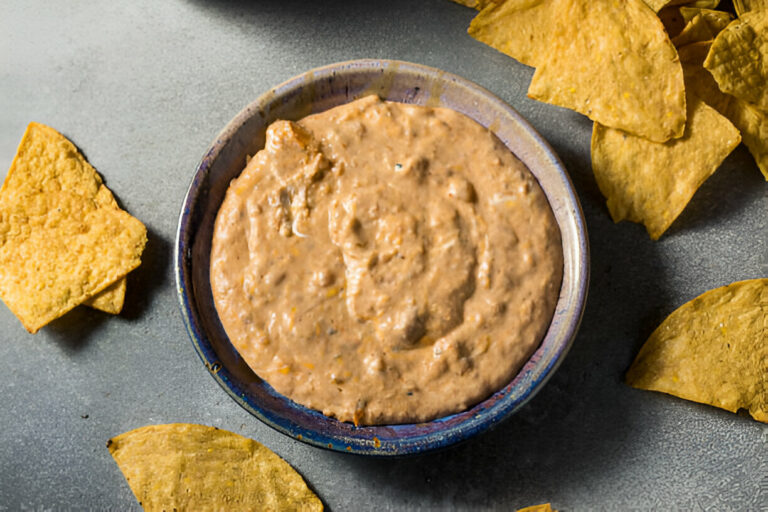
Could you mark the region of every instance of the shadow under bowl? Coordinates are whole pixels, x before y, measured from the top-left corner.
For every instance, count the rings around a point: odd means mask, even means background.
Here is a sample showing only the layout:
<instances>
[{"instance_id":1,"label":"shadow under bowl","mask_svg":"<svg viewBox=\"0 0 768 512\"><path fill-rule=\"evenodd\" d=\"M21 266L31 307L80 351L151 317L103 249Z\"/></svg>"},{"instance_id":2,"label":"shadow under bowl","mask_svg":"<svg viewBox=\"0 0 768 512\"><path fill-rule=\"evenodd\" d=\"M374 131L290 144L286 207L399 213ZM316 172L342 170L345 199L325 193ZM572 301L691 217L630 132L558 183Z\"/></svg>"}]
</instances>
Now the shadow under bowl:
<instances>
[{"instance_id":1,"label":"shadow under bowl","mask_svg":"<svg viewBox=\"0 0 768 512\"><path fill-rule=\"evenodd\" d=\"M185 198L179 220L175 252L175 272L182 315L195 348L212 376L237 403L268 425L285 434L309 444L343 452L379 456L415 454L446 447L486 431L517 411L538 391L557 368L574 340L585 304L589 277L589 258L585 224L580 205L564 167L550 147L517 112L494 95L465 79L436 69L405 62L385 60L357 60L317 68L277 86L246 107L222 131L202 158ZM447 107L463 113L491 130L534 174L548 198L561 231L564 254L564 271L561 290L551 324L540 346L511 382L482 402L465 411L424 423L359 427L333 419L298 404L280 394L253 373L230 342L220 322L213 301L209 276L211 240L215 218L231 180L244 169L247 155L253 155L264 147L266 126L278 119L295 120L351 101L373 93L384 99L412 104Z\"/></svg>"}]
</instances>

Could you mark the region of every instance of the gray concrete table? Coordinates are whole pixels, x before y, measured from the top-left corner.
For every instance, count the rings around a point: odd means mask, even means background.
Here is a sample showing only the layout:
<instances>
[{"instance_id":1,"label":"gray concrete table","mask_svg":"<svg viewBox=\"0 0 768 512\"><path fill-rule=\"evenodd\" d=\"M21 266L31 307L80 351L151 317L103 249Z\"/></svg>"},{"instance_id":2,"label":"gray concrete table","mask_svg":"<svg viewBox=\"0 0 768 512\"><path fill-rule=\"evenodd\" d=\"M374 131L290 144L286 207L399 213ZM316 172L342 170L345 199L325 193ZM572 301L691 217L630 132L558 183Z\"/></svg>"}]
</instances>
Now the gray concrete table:
<instances>
[{"instance_id":1,"label":"gray concrete table","mask_svg":"<svg viewBox=\"0 0 768 512\"><path fill-rule=\"evenodd\" d=\"M9 0L0 3L0 166L5 174L28 121L48 123L72 139L104 177L123 206L146 223L150 235L142 266L130 276L125 312L116 318L80 307L31 336L5 307L0 305L0 510L140 509L104 444L110 436L150 423L193 422L225 428L263 442L297 468L331 510L505 510L548 501L563 510L768 510L768 427L743 416L659 394L631 389L622 383L624 373L643 341L670 311L704 291L733 281L768 275L768 187L745 148L739 148L695 196L691 204L662 239L653 243L640 225L612 223L591 171L589 152L591 121L575 113L527 99L525 93L533 71L465 35L473 11L445 0L349 2L175 0L126 2ZM551 381L521 412L487 435L446 451L402 460L373 460L315 449L269 429L235 404L208 374L189 341L178 310L171 258L179 208L197 162L218 131L244 106L272 86L308 69L333 62L363 57L401 59L445 69L483 85L519 110L555 148L572 176L588 222L592 254L590 296L581 331L567 359Z\"/></svg>"}]
</instances>

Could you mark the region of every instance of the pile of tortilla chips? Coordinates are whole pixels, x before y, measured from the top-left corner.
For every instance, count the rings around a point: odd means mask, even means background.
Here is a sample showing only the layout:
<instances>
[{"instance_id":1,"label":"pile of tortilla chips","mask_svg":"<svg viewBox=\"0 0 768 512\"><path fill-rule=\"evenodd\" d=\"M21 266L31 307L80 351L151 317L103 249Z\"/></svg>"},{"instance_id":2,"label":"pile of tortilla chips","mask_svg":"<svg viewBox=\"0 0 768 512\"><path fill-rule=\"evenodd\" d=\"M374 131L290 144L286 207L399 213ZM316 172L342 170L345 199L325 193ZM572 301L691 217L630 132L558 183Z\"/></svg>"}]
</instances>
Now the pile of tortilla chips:
<instances>
[{"instance_id":1,"label":"pile of tortilla chips","mask_svg":"<svg viewBox=\"0 0 768 512\"><path fill-rule=\"evenodd\" d=\"M627 374L627 382L633 387L663 392L690 400L715 406L734 412L743 408L756 420L768 423L768 278L739 282L707 292L677 309L654 331L642 348Z\"/></svg>"},{"instance_id":2,"label":"pile of tortilla chips","mask_svg":"<svg viewBox=\"0 0 768 512\"><path fill-rule=\"evenodd\" d=\"M147 426L116 436L108 441L107 447L126 479L139 504L147 511L180 510L201 511L216 510L239 511L263 510L276 511L284 510L323 511L323 504L294 469L277 455L259 443L231 432L195 424L168 424Z\"/></svg>"},{"instance_id":3,"label":"pile of tortilla chips","mask_svg":"<svg viewBox=\"0 0 768 512\"><path fill-rule=\"evenodd\" d=\"M70 141L49 126L31 122L22 139L0 193L0 297L29 332L33 332L82 303L115 315L122 309L126 288L125 275L140 264L140 257L146 242L146 229L142 223L120 208L96 171Z\"/></svg>"},{"instance_id":4,"label":"pile of tortilla chips","mask_svg":"<svg viewBox=\"0 0 768 512\"><path fill-rule=\"evenodd\" d=\"M479 10L468 31L471 36L536 69L527 94L532 98L578 111L595 121L592 140L592 167L614 221L627 220L644 224L653 240L660 237L684 209L698 188L719 166L742 139L768 181L768 0L735 0L736 21L731 13L716 9L718 0L453 0Z\"/></svg>"}]
</instances>

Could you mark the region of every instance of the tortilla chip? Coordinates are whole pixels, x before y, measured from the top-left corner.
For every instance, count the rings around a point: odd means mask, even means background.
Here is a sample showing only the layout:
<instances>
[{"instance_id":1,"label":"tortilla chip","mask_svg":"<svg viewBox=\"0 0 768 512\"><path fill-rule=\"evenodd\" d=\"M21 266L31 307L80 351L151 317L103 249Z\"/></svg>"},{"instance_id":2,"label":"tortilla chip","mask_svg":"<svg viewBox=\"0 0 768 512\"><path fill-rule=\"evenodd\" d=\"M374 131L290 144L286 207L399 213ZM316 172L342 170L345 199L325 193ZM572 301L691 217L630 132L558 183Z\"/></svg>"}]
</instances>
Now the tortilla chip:
<instances>
[{"instance_id":1,"label":"tortilla chip","mask_svg":"<svg viewBox=\"0 0 768 512\"><path fill-rule=\"evenodd\" d=\"M759 109L754 106L736 98L732 98L728 106L726 115L741 132L743 138L743 142L754 158L758 167L768 182L768 112Z\"/></svg>"},{"instance_id":2,"label":"tortilla chip","mask_svg":"<svg viewBox=\"0 0 768 512\"><path fill-rule=\"evenodd\" d=\"M472 21L468 30L469 35L526 65L535 67L540 65L546 55L548 45L551 39L550 30L554 23L555 16L560 10L564 0L509 0L505 2L488 4Z\"/></svg>"},{"instance_id":3,"label":"tortilla chip","mask_svg":"<svg viewBox=\"0 0 768 512\"><path fill-rule=\"evenodd\" d=\"M636 388L659 391L692 401L708 404L734 412L742 408L747 409L754 419L768 423L768 279L755 279L736 283L709 291L677 309L656 329L641 349L626 376L627 383Z\"/></svg>"},{"instance_id":4,"label":"tortilla chip","mask_svg":"<svg viewBox=\"0 0 768 512\"><path fill-rule=\"evenodd\" d=\"M547 504L543 504L532 506L527 507L520 509L518 509L517 512L558 512L552 508L550 503L545 503Z\"/></svg>"},{"instance_id":5,"label":"tortilla chip","mask_svg":"<svg viewBox=\"0 0 768 512\"><path fill-rule=\"evenodd\" d=\"M768 10L768 0L733 0L733 4L737 15L741 17L745 13L751 11Z\"/></svg>"},{"instance_id":6,"label":"tortilla chip","mask_svg":"<svg viewBox=\"0 0 768 512\"><path fill-rule=\"evenodd\" d=\"M473 8L479 11L483 9L483 8L494 0L451 0L454 2L467 7Z\"/></svg>"},{"instance_id":7,"label":"tortilla chip","mask_svg":"<svg viewBox=\"0 0 768 512\"><path fill-rule=\"evenodd\" d=\"M101 292L86 300L82 304L104 312L112 314L119 314L123 308L127 284L127 278L121 278Z\"/></svg>"},{"instance_id":8,"label":"tortilla chip","mask_svg":"<svg viewBox=\"0 0 768 512\"><path fill-rule=\"evenodd\" d=\"M674 6L684 6L707 9L715 9L719 4L721 0L671 0L667 5Z\"/></svg>"},{"instance_id":9,"label":"tortilla chip","mask_svg":"<svg viewBox=\"0 0 768 512\"><path fill-rule=\"evenodd\" d=\"M698 14L689 21L681 32L681 33L672 39L672 43L678 48L693 43L705 41L711 41L714 39L715 35L707 22L701 14Z\"/></svg>"},{"instance_id":10,"label":"tortilla chip","mask_svg":"<svg viewBox=\"0 0 768 512\"><path fill-rule=\"evenodd\" d=\"M703 63L708 53L712 43L711 39L710 41L701 41L685 45L678 48L678 54L684 70L685 75L685 64L695 64L703 69ZM709 72L705 70L710 76Z\"/></svg>"},{"instance_id":11,"label":"tortilla chip","mask_svg":"<svg viewBox=\"0 0 768 512\"><path fill-rule=\"evenodd\" d=\"M677 53L657 16L640 0L625 0L618 2L603 0L561 0L557 16L560 21L551 31L546 56L539 64L533 76L528 93L531 98L576 110L603 125L623 130L657 142L663 142L680 136L684 133L686 115L683 76Z\"/></svg>"},{"instance_id":12,"label":"tortilla chip","mask_svg":"<svg viewBox=\"0 0 768 512\"><path fill-rule=\"evenodd\" d=\"M724 11L691 7L680 7L679 10L681 15L686 23L690 22L695 16L700 14L706 21L713 34L716 35L734 20L730 13Z\"/></svg>"},{"instance_id":13,"label":"tortilla chip","mask_svg":"<svg viewBox=\"0 0 768 512\"><path fill-rule=\"evenodd\" d=\"M117 207L115 200L98 175L70 141L51 128L37 123L30 123L24 135L0 193L0 297L28 330L33 332L108 287L138 265L146 239L146 229L139 221Z\"/></svg>"},{"instance_id":14,"label":"tortilla chip","mask_svg":"<svg viewBox=\"0 0 768 512\"><path fill-rule=\"evenodd\" d=\"M729 105L734 98L732 96L722 93L710 73L701 66L700 62L693 60L689 62L683 61L683 69L686 80L686 84L688 91L724 116L730 120L729 112Z\"/></svg>"},{"instance_id":15,"label":"tortilla chip","mask_svg":"<svg viewBox=\"0 0 768 512\"><path fill-rule=\"evenodd\" d=\"M114 437L107 442L108 449L127 481L136 498L145 511L182 510L199 511L282 510L323 511L322 502L307 486L303 479L288 463L259 443L231 432L195 424L167 424L146 426Z\"/></svg>"},{"instance_id":16,"label":"tortilla chip","mask_svg":"<svg viewBox=\"0 0 768 512\"><path fill-rule=\"evenodd\" d=\"M671 0L643 0L654 12L659 12L670 3Z\"/></svg>"},{"instance_id":17,"label":"tortilla chip","mask_svg":"<svg viewBox=\"0 0 768 512\"><path fill-rule=\"evenodd\" d=\"M726 27L715 39L703 66L712 73L721 90L749 103L754 104L764 110L768 110L768 11L755 11L746 13Z\"/></svg>"},{"instance_id":18,"label":"tortilla chip","mask_svg":"<svg viewBox=\"0 0 768 512\"><path fill-rule=\"evenodd\" d=\"M607 200L607 206L614 221L627 220L644 224L651 238L658 239L679 215L702 183L715 171L726 157L740 142L739 132L726 118L694 96L689 93L688 102L688 123L683 137L666 143L656 143L595 123L591 143L593 169L598 186Z\"/></svg>"}]
</instances>

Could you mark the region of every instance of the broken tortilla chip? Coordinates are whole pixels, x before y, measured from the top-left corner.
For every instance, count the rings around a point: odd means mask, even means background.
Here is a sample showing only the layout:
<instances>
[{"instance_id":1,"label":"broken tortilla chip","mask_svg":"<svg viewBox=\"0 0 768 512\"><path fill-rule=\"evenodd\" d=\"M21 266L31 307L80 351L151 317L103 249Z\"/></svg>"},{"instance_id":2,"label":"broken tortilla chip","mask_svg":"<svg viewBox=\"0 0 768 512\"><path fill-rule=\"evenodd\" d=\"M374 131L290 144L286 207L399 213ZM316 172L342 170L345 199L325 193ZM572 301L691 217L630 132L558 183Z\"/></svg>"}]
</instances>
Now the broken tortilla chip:
<instances>
[{"instance_id":1,"label":"broken tortilla chip","mask_svg":"<svg viewBox=\"0 0 768 512\"><path fill-rule=\"evenodd\" d=\"M103 184L99 176L70 141L51 128L37 123L30 123L24 135L0 193L0 297L30 332L36 332L39 328L110 286L137 266L146 241L146 229L139 221L118 207L111 193ZM114 307L123 300L110 294L121 294L119 286L107 292L105 307Z\"/></svg>"},{"instance_id":2,"label":"broken tortilla chip","mask_svg":"<svg viewBox=\"0 0 768 512\"><path fill-rule=\"evenodd\" d=\"M554 23L555 16L561 8L563 0L510 0L499 3L489 3L472 21L468 30L469 35L526 65L535 67L540 65L546 55L547 47L550 41L550 30Z\"/></svg>"},{"instance_id":3,"label":"broken tortilla chip","mask_svg":"<svg viewBox=\"0 0 768 512\"><path fill-rule=\"evenodd\" d=\"M768 423L768 279L755 279L735 283L709 291L678 308L655 330L641 349L626 376L627 384L637 388L663 392L689 400L707 404L734 412L742 408L748 410L753 419Z\"/></svg>"},{"instance_id":4,"label":"broken tortilla chip","mask_svg":"<svg viewBox=\"0 0 768 512\"><path fill-rule=\"evenodd\" d=\"M712 73L721 90L764 110L768 110L768 11L753 11L744 14L721 31L714 40L709 53L703 66Z\"/></svg>"},{"instance_id":5,"label":"broken tortilla chip","mask_svg":"<svg viewBox=\"0 0 768 512\"><path fill-rule=\"evenodd\" d=\"M308 487L300 475L286 462L260 443L230 432L211 427L191 424L167 424L146 426L117 436L108 441L107 447L126 479L136 498L145 511L182 510L199 511L282 510L323 511L322 502Z\"/></svg>"},{"instance_id":6,"label":"broken tortilla chip","mask_svg":"<svg viewBox=\"0 0 768 512\"><path fill-rule=\"evenodd\" d=\"M650 8L640 0L625 0L621 2L578 0L560 0L556 17L559 21L547 34L546 57L539 59L528 92L530 98L576 110L604 126L620 129L656 142L662 142L682 136L685 127L686 111L682 69L676 52L660 20ZM518 30L514 24L507 30Z\"/></svg>"},{"instance_id":7,"label":"broken tortilla chip","mask_svg":"<svg viewBox=\"0 0 768 512\"><path fill-rule=\"evenodd\" d=\"M658 239L681 213L696 191L740 142L739 132L727 119L690 93L688 99L688 122L683 137L664 143L657 143L594 123L591 146L593 171L599 188L607 200L607 205L614 222L625 220L644 224L651 238Z\"/></svg>"},{"instance_id":8,"label":"broken tortilla chip","mask_svg":"<svg viewBox=\"0 0 768 512\"><path fill-rule=\"evenodd\" d=\"M644 0L644 4L645 2L655 13L660 11L669 4L671 0Z\"/></svg>"}]
</instances>

